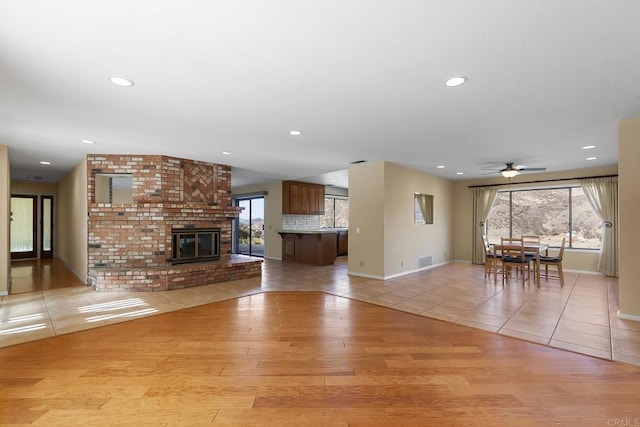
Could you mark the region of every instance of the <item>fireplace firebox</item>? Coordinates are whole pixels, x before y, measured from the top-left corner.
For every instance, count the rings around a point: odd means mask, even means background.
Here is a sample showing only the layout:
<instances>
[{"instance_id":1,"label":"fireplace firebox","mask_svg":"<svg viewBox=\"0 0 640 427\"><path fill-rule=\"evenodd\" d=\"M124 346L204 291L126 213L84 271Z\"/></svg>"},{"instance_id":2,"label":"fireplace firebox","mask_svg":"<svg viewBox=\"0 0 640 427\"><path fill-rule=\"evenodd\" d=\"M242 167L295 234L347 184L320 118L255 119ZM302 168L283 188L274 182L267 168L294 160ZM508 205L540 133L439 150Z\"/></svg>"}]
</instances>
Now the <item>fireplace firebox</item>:
<instances>
[{"instance_id":1,"label":"fireplace firebox","mask_svg":"<svg viewBox=\"0 0 640 427\"><path fill-rule=\"evenodd\" d=\"M190 229L172 229L172 264L177 264L203 261L218 260L220 257L220 228L209 228L199 229L194 228Z\"/></svg>"}]
</instances>

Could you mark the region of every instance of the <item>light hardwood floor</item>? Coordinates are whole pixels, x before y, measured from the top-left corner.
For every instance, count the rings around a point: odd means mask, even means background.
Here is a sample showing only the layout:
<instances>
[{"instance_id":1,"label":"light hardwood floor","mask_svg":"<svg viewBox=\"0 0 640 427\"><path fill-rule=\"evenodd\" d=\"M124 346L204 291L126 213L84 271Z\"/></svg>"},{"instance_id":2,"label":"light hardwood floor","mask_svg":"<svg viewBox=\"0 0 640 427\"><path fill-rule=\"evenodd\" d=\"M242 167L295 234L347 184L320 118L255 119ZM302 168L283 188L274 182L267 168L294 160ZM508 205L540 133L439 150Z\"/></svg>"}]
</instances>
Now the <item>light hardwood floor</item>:
<instances>
[{"instance_id":1,"label":"light hardwood floor","mask_svg":"<svg viewBox=\"0 0 640 427\"><path fill-rule=\"evenodd\" d=\"M483 266L451 264L385 282L347 276L345 258L332 267L312 267L266 260L263 277L161 293L97 293L68 275L52 280L42 290L2 297L0 312L0 408L1 424L109 425L114 424L193 425L212 423L226 425L589 425L619 425L640 420L640 324L617 320L617 282L609 278L568 273L564 289L555 281L543 282L540 289L513 283L505 288L484 280ZM61 272L59 262L42 261L27 273L28 263L13 264L12 277L38 281L38 274ZM604 359L617 358L625 364Z\"/></svg>"}]
</instances>

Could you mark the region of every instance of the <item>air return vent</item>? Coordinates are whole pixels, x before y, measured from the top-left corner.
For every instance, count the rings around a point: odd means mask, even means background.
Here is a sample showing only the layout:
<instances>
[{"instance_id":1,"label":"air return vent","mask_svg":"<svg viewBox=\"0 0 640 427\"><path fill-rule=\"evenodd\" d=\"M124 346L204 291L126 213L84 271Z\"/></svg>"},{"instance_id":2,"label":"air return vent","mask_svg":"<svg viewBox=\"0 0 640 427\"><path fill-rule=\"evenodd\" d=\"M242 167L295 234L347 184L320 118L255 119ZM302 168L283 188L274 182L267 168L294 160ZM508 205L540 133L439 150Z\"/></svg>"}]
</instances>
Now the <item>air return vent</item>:
<instances>
[{"instance_id":1,"label":"air return vent","mask_svg":"<svg viewBox=\"0 0 640 427\"><path fill-rule=\"evenodd\" d=\"M426 256L422 257L418 257L417 260L417 268L422 268L433 265L432 264L432 256Z\"/></svg>"}]
</instances>

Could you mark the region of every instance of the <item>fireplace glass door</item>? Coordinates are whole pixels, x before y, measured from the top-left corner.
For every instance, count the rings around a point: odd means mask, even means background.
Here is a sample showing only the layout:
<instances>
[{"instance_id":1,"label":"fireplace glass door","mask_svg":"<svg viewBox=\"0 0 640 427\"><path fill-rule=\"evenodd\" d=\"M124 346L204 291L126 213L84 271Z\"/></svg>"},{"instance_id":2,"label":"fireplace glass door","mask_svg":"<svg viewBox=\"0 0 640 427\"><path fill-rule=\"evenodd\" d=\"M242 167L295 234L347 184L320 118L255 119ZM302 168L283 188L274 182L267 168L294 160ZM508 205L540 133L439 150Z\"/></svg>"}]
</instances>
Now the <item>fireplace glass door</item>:
<instances>
[{"instance_id":1,"label":"fireplace glass door","mask_svg":"<svg viewBox=\"0 0 640 427\"><path fill-rule=\"evenodd\" d=\"M173 253L172 263L178 263L204 261L208 260L219 259L219 249L220 243L219 239L220 229L200 229L198 230L174 230L172 233L172 255Z\"/></svg>"}]
</instances>

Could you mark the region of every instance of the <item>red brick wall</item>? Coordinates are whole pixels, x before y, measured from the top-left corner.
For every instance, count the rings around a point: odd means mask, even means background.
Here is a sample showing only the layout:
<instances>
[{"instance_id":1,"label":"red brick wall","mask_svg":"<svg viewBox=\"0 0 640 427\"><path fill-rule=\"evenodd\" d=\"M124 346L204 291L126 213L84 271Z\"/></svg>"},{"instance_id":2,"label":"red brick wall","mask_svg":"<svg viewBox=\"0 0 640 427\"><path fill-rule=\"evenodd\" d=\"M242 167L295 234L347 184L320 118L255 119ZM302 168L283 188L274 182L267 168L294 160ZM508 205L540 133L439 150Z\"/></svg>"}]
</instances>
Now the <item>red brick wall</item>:
<instances>
[{"instance_id":1,"label":"red brick wall","mask_svg":"<svg viewBox=\"0 0 640 427\"><path fill-rule=\"evenodd\" d=\"M239 274L228 274L231 256L231 224L241 210L231 204L231 172L229 166L161 156L133 155L87 155L89 213L88 222L88 267L90 284L99 290L144 290L169 289L226 280L226 277L240 278L256 276L255 268L234 268ZM191 228L220 228L220 260L178 267L171 265L171 228ZM112 204L96 203L95 192L95 175L100 173L117 174L131 174L133 178L133 204ZM173 286L169 283L189 282L183 286ZM168 274L169 269L183 276L177 276Z\"/></svg>"}]
</instances>

